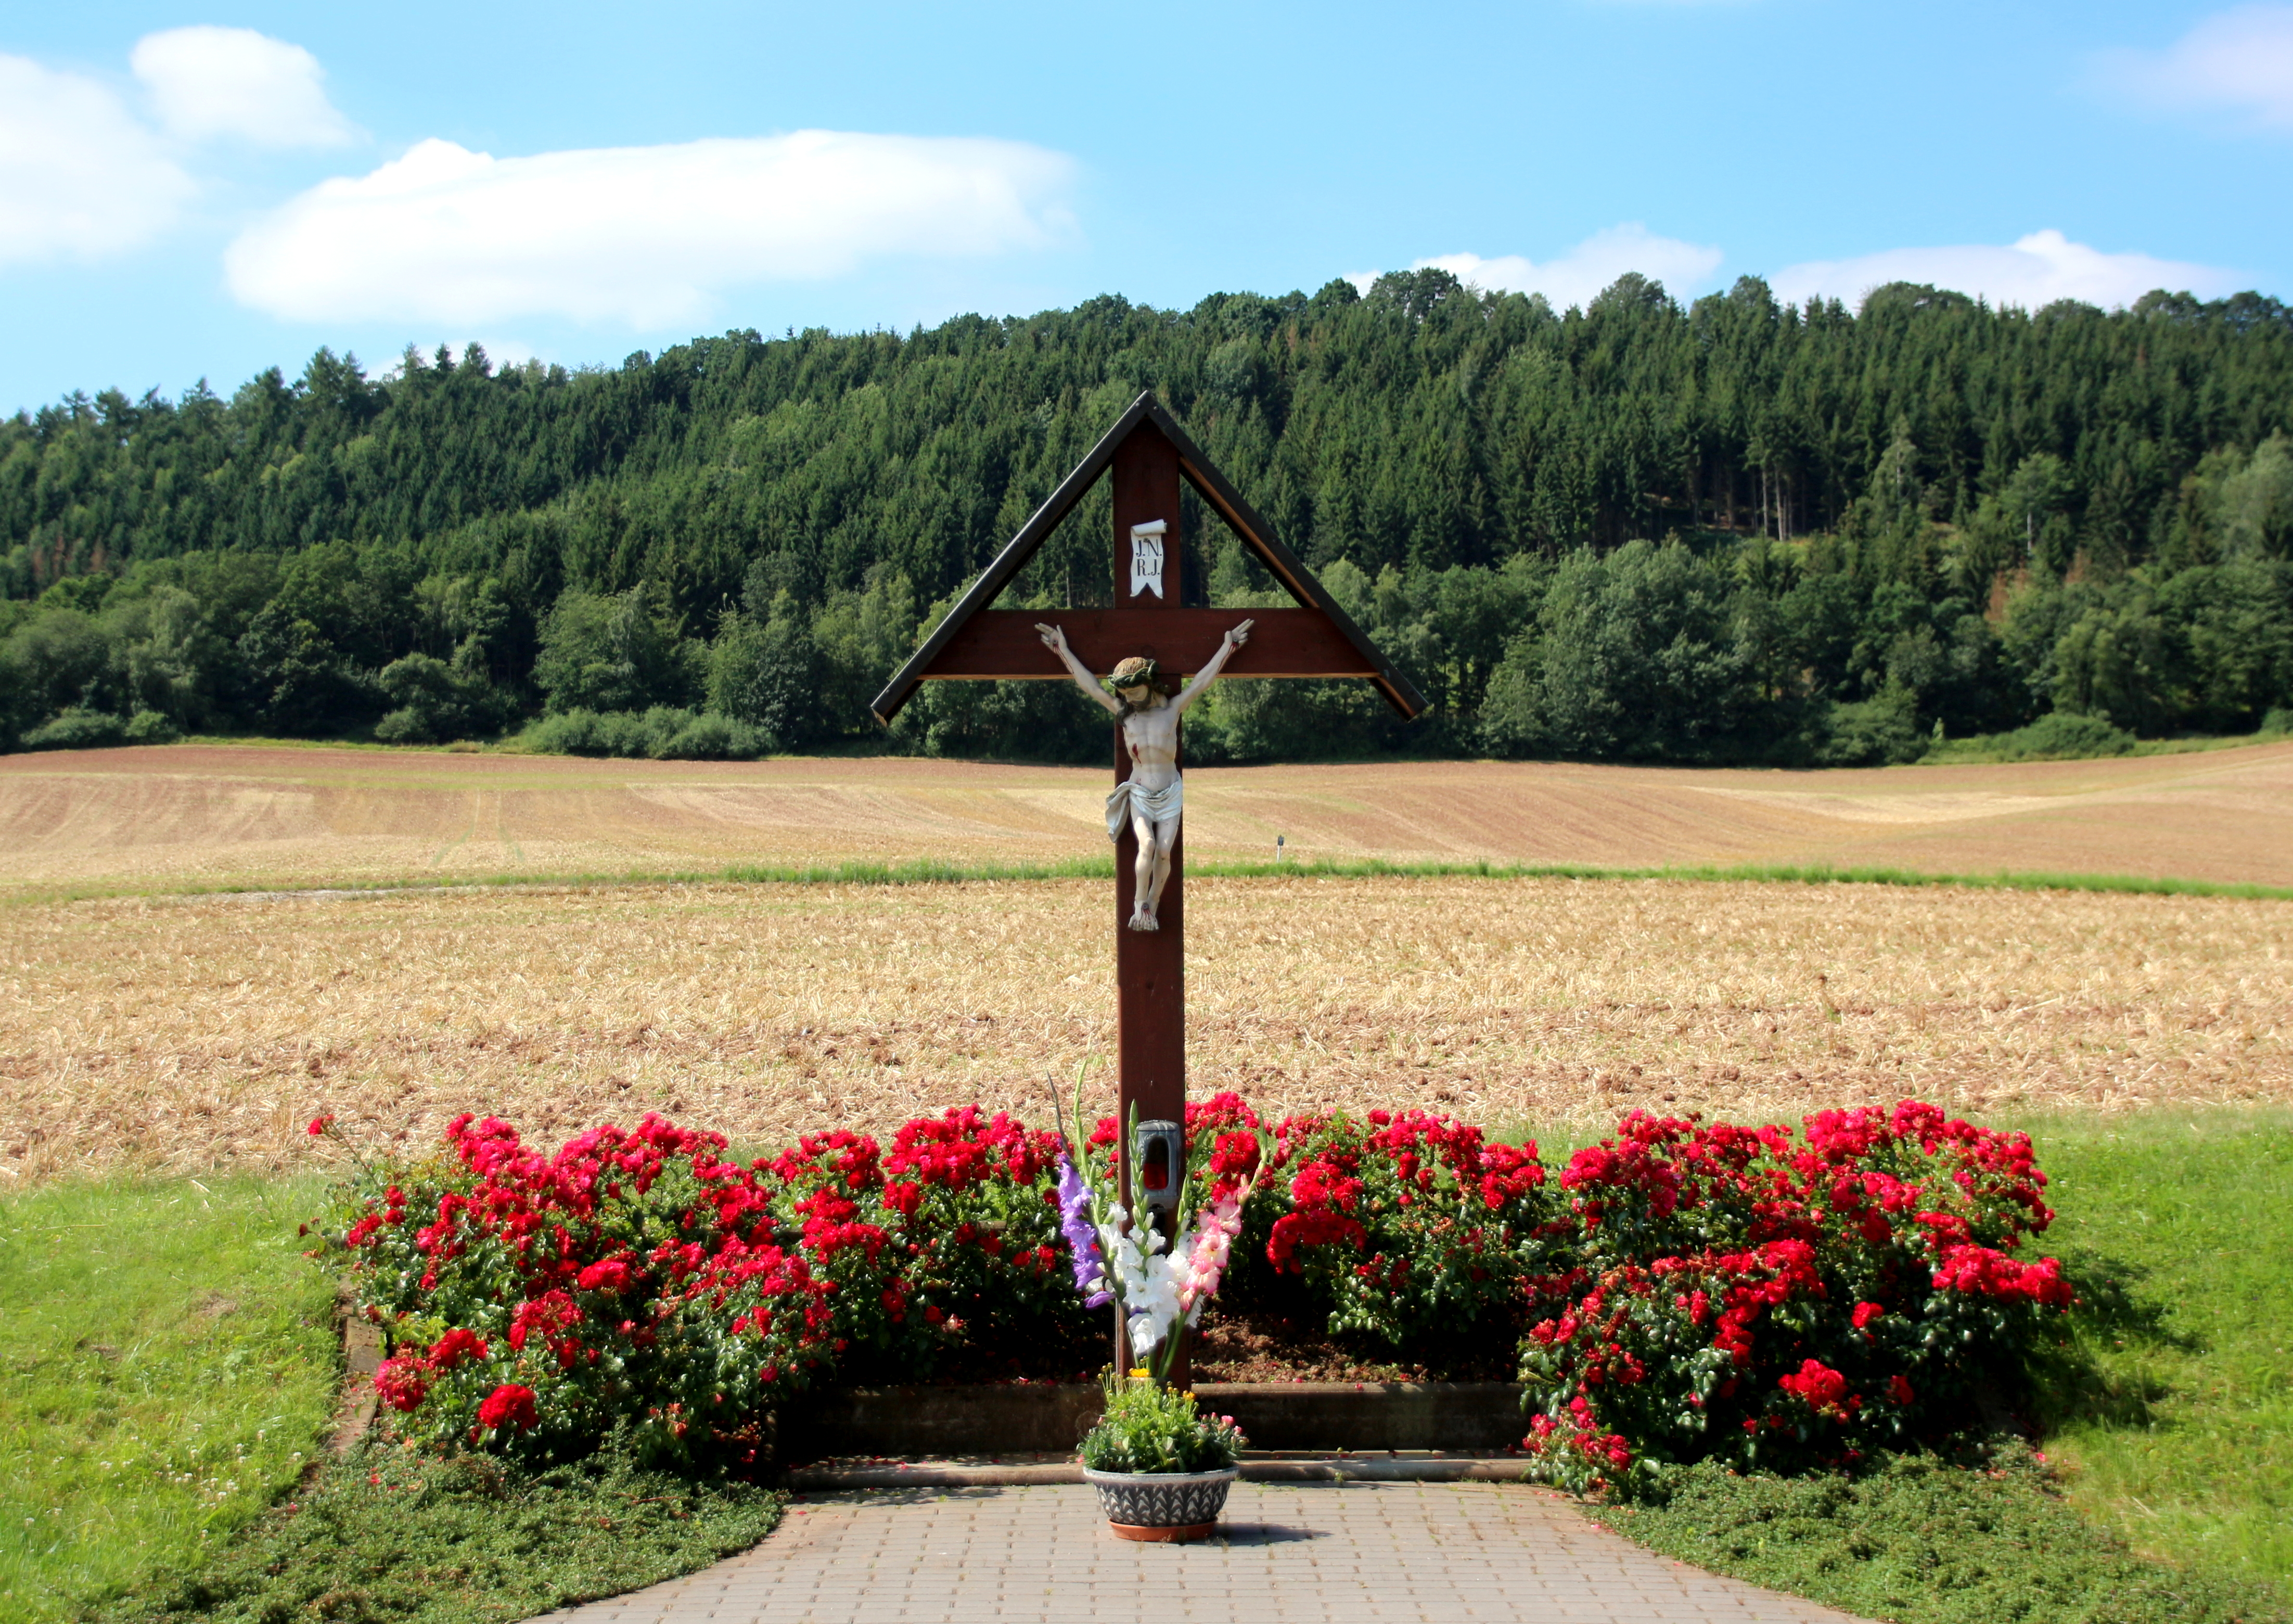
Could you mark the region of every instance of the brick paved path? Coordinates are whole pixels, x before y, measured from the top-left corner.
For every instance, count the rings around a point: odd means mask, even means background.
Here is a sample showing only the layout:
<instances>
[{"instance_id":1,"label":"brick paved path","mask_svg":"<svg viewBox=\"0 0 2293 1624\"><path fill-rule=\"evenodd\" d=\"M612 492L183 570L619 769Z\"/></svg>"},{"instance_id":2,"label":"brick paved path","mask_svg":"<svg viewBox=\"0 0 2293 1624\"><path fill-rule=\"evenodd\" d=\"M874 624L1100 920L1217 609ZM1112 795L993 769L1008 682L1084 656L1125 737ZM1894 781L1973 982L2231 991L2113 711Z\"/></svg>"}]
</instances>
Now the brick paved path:
<instances>
[{"instance_id":1,"label":"brick paved path","mask_svg":"<svg viewBox=\"0 0 2293 1624\"><path fill-rule=\"evenodd\" d=\"M1853 1624L1845 1614L1673 1563L1593 1525L1557 1497L1524 1488L1487 1484L1384 1483L1341 1485L1237 1482L1217 1542L1187 1547L1121 1542L1107 1533L1090 1490L1078 1486L873 1490L807 1496L792 1505L782 1528L755 1549L679 1580L551 1615L549 1624L754 1624L1001 1621L1204 1620L1549 1620L1586 1624Z\"/></svg>"}]
</instances>

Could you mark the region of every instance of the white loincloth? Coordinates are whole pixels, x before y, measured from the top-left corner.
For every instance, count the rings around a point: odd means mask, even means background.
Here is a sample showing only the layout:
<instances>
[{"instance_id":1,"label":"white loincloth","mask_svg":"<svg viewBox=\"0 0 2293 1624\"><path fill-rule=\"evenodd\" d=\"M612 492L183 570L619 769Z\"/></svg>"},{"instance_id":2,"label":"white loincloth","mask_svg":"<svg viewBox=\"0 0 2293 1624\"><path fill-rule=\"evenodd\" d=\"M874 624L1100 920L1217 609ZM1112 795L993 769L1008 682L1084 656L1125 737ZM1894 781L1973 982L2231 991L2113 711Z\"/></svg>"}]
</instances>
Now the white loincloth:
<instances>
[{"instance_id":1,"label":"white loincloth","mask_svg":"<svg viewBox=\"0 0 2293 1624\"><path fill-rule=\"evenodd\" d=\"M1182 809L1182 778L1176 777L1160 791L1143 790L1126 779L1106 799L1106 820L1110 840L1118 841L1135 816L1144 816L1155 826L1179 821Z\"/></svg>"}]
</instances>

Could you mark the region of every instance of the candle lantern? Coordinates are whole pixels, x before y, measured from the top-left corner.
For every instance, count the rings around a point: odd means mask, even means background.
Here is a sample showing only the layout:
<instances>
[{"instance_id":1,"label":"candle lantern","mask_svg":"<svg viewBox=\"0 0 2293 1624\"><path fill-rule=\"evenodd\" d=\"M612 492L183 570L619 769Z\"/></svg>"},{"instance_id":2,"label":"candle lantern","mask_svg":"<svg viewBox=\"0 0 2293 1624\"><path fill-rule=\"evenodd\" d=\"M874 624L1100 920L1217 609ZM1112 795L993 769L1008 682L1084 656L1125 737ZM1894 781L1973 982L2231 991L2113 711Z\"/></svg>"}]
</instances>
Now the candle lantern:
<instances>
[{"instance_id":1,"label":"candle lantern","mask_svg":"<svg viewBox=\"0 0 2293 1624\"><path fill-rule=\"evenodd\" d=\"M1140 1121L1135 1125L1130 1173L1134 1202L1147 1211L1150 1221L1168 1236L1178 1205L1179 1181L1184 1175L1185 1153L1182 1125L1166 1118Z\"/></svg>"}]
</instances>

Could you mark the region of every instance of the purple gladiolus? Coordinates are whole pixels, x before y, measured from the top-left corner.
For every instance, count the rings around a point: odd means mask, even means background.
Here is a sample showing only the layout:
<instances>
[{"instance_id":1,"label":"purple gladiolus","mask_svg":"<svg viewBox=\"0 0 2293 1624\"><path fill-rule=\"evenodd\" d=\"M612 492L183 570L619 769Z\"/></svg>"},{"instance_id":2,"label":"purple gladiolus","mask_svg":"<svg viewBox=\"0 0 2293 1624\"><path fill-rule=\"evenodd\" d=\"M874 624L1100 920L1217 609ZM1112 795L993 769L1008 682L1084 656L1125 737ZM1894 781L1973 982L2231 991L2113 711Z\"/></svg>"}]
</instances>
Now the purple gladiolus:
<instances>
[{"instance_id":1,"label":"purple gladiolus","mask_svg":"<svg viewBox=\"0 0 2293 1624\"><path fill-rule=\"evenodd\" d=\"M1072 1162L1062 1157L1057 1175L1057 1197L1061 1231L1070 1246L1071 1261L1076 1288L1086 1295L1086 1306L1094 1309L1106 1305L1114 1300L1105 1283L1106 1267L1091 1218L1090 1189Z\"/></svg>"}]
</instances>

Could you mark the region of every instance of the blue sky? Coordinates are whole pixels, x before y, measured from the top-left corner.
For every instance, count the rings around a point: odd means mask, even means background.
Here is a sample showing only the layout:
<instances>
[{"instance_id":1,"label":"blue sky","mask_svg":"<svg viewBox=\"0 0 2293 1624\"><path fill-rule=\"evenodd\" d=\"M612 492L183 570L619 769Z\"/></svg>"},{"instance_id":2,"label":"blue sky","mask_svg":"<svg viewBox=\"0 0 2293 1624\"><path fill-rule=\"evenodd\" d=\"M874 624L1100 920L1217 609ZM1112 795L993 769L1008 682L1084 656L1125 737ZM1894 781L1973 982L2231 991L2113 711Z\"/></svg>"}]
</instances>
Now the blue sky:
<instances>
[{"instance_id":1,"label":"blue sky","mask_svg":"<svg viewBox=\"0 0 2293 1624\"><path fill-rule=\"evenodd\" d=\"M409 341L586 364L730 328L905 328L965 311L1019 314L1108 292L1180 307L1220 289L1276 293L1425 263L1574 304L1626 268L1654 274L1683 298L1758 272L1795 297L1911 277L2028 305L2066 295L2112 305L2154 286L2293 294L2293 4L1848 3L1844 0L1521 0L1509 5L1052 5L433 4L212 9L84 0L0 13L0 412L109 386L175 394L203 376L224 394L268 364L294 374L321 343L385 368Z\"/></svg>"}]
</instances>

